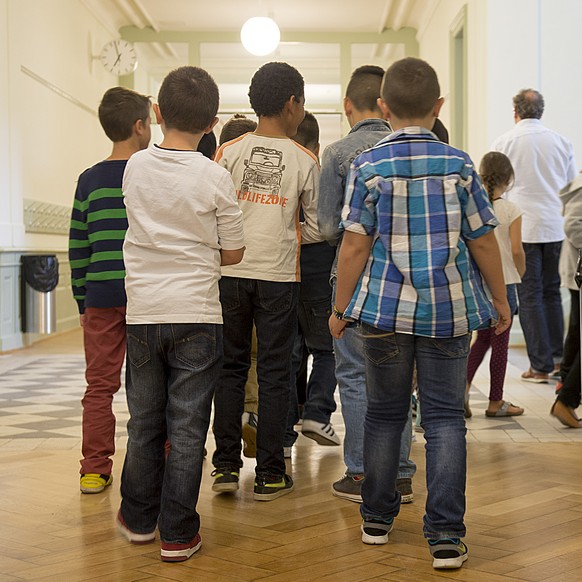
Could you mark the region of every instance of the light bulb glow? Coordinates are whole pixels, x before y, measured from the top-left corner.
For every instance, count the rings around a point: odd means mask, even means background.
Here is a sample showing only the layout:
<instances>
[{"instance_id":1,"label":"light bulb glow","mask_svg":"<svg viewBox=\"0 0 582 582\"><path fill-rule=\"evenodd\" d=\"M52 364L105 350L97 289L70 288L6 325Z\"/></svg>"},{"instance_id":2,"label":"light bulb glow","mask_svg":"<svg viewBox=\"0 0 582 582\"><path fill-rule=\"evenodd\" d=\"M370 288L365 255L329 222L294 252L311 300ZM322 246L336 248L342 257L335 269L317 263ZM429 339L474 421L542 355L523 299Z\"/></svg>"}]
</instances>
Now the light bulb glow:
<instances>
[{"instance_id":1,"label":"light bulb glow","mask_svg":"<svg viewBox=\"0 0 582 582\"><path fill-rule=\"evenodd\" d=\"M256 56L264 56L274 51L278 46L280 39L280 31L278 26L271 18L265 17L252 17L245 22L241 29L241 41L245 49L250 53Z\"/></svg>"}]
</instances>

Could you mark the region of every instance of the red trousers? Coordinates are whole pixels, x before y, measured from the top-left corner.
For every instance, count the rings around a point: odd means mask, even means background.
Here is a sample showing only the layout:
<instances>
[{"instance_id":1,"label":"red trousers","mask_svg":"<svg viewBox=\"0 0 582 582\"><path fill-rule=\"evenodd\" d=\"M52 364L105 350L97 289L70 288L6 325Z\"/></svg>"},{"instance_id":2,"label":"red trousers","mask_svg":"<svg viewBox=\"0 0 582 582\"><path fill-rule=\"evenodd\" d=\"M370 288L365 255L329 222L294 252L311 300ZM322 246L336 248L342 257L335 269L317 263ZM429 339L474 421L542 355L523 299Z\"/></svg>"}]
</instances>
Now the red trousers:
<instances>
[{"instance_id":1,"label":"red trousers","mask_svg":"<svg viewBox=\"0 0 582 582\"><path fill-rule=\"evenodd\" d=\"M115 451L115 431L116 421L112 408L114 394L119 390L121 383L121 373L126 351L126 337L125 306L114 308L87 308L82 319L86 365L86 376L87 387L82 401L83 409L82 431L83 431L81 468L80 474L93 473L110 475L112 471L112 457Z\"/></svg>"}]
</instances>

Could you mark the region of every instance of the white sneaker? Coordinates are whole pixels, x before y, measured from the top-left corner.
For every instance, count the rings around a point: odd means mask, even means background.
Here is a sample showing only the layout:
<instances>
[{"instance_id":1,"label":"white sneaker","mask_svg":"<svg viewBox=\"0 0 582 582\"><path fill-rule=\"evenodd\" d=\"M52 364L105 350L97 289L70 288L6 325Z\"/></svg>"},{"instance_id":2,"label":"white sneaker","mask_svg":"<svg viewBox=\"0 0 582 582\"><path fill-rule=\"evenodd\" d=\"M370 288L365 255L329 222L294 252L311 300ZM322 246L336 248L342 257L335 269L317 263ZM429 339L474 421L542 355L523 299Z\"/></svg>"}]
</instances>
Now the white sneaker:
<instances>
[{"instance_id":1,"label":"white sneaker","mask_svg":"<svg viewBox=\"0 0 582 582\"><path fill-rule=\"evenodd\" d=\"M339 446L341 441L339 437L336 434L331 423L327 423L327 424L308 419L304 419L302 427L302 434L305 436L314 440L319 444L329 446Z\"/></svg>"}]
</instances>

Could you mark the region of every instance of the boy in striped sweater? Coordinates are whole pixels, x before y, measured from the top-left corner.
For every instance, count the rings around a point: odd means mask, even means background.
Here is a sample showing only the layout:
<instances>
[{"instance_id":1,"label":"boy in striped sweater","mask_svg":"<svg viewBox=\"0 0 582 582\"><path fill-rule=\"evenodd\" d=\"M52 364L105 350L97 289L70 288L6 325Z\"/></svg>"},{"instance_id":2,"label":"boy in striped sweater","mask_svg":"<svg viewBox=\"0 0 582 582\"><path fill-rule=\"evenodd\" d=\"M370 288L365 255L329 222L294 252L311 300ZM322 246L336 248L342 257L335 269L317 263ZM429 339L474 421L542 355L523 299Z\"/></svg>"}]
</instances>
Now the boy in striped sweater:
<instances>
[{"instance_id":1,"label":"boy in striped sweater","mask_svg":"<svg viewBox=\"0 0 582 582\"><path fill-rule=\"evenodd\" d=\"M87 386L83 400L83 430L80 487L81 493L99 493L112 483L112 456L115 450L115 417L112 410L113 396L120 388L120 376L126 350L125 325L126 296L124 286L125 271L122 254L122 248L128 224L122 194L122 179L127 161L132 154L148 146L150 139L150 98L121 87L114 87L105 92L99 107L99 120L106 134L113 143L111 155L79 175L74 201L69 238L69 258L71 269L73 295L78 304L84 339Z\"/></svg>"}]
</instances>

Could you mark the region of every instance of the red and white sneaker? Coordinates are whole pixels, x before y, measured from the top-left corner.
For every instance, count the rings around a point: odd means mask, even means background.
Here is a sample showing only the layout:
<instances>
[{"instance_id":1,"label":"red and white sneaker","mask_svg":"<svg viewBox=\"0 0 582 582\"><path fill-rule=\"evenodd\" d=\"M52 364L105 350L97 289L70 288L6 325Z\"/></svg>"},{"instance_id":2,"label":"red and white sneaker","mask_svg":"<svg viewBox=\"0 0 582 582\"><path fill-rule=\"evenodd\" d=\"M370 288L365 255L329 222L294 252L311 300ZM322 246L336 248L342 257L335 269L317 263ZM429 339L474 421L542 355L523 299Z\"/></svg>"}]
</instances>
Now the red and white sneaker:
<instances>
[{"instance_id":1,"label":"red and white sneaker","mask_svg":"<svg viewBox=\"0 0 582 582\"><path fill-rule=\"evenodd\" d=\"M176 543L176 544L169 543L162 541L161 544L161 560L165 562L181 562L187 560L196 552L200 549L202 543L200 535L198 533L189 543L183 544Z\"/></svg>"}]
</instances>

